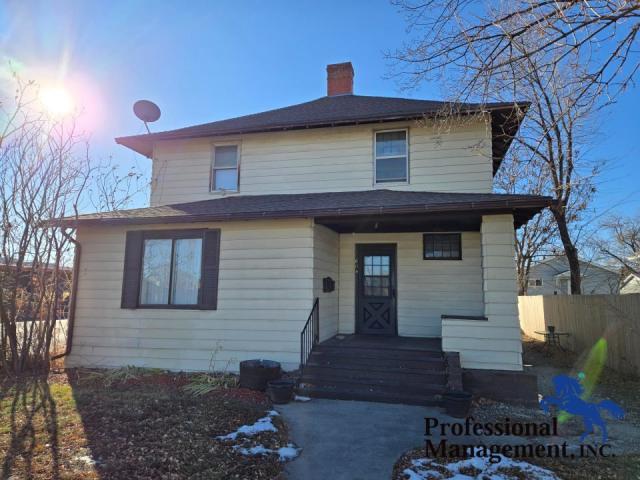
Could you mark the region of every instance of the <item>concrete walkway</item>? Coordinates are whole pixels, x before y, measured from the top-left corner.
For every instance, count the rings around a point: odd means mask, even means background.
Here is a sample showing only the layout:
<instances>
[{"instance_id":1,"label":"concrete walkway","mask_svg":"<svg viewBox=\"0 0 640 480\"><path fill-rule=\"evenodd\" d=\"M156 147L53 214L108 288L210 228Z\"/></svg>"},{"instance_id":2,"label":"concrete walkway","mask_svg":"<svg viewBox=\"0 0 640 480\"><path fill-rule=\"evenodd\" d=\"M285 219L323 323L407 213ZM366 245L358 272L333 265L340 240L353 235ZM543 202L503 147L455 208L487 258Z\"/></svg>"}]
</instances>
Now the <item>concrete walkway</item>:
<instances>
[{"instance_id":1,"label":"concrete walkway","mask_svg":"<svg viewBox=\"0 0 640 480\"><path fill-rule=\"evenodd\" d=\"M287 464L285 470L290 480L368 480L389 479L394 464L401 454L412 448L424 445L424 416L439 417L444 421L449 418L438 408L350 401L314 399L308 402L296 402L276 406L289 427L291 439L304 450L297 459Z\"/></svg>"}]
</instances>

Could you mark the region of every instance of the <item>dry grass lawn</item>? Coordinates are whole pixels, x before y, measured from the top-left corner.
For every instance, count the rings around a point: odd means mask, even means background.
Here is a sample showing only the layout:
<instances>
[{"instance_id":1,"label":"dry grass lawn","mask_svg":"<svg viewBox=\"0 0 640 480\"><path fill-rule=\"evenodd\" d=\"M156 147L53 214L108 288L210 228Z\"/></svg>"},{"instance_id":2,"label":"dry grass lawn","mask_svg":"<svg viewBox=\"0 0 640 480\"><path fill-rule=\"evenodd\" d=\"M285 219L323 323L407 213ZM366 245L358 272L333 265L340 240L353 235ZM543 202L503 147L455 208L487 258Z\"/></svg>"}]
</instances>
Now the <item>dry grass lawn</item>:
<instances>
[{"instance_id":1,"label":"dry grass lawn","mask_svg":"<svg viewBox=\"0 0 640 480\"><path fill-rule=\"evenodd\" d=\"M264 395L239 389L226 389L200 397L190 395L181 390L187 376L162 374L138 379L130 379L107 386L99 380L83 380L83 376L73 371L44 378L30 378L18 382L5 380L0 386L0 479L180 479L184 478L205 479L275 479L281 474L282 464L274 457L247 457L235 452L228 444L215 440L215 436L229 433L264 416L270 406ZM274 422L279 431L265 433L259 440L266 444L286 444L286 428L276 416Z\"/></svg>"}]
</instances>

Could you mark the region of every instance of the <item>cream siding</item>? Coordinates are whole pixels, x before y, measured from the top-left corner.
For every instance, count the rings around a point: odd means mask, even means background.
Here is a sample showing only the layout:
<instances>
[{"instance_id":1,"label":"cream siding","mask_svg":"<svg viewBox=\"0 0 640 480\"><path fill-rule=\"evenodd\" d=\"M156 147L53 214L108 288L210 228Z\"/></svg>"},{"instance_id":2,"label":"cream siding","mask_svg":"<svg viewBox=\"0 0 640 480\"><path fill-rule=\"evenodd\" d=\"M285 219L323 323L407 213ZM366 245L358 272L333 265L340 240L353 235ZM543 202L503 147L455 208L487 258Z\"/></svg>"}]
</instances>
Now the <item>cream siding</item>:
<instances>
[{"instance_id":1,"label":"cream siding","mask_svg":"<svg viewBox=\"0 0 640 480\"><path fill-rule=\"evenodd\" d=\"M339 234L321 225L314 225L314 297L319 298L320 324L320 340L322 341L337 334L339 321L338 317L339 311L338 307L339 289ZM331 292L323 292L323 278L330 277L335 281L335 290Z\"/></svg>"},{"instance_id":2,"label":"cream siding","mask_svg":"<svg viewBox=\"0 0 640 480\"><path fill-rule=\"evenodd\" d=\"M216 369L223 369L228 361L230 370L236 370L239 361L252 358L267 358L281 361L286 369L297 368L299 361L299 335L313 303L314 279L313 227L309 219L298 220L238 222L175 225L170 228L221 228L221 235L218 308L214 311L150 309L120 309L126 228L122 227L81 227L77 235L83 248L80 268L76 324L73 349L67 365L100 366L119 366L129 364L178 370L207 370L213 357Z\"/></svg>"},{"instance_id":3,"label":"cream siding","mask_svg":"<svg viewBox=\"0 0 640 480\"><path fill-rule=\"evenodd\" d=\"M397 245L397 303L398 335L405 336L439 337L441 333L441 314L468 315L482 315L483 309L482 275L479 232L462 232L462 260L458 261L427 261L423 260L422 233L344 234L340 235L340 297L339 313L340 319L339 332L346 334L355 332L355 255L356 243L393 243Z\"/></svg>"},{"instance_id":4,"label":"cream siding","mask_svg":"<svg viewBox=\"0 0 640 480\"><path fill-rule=\"evenodd\" d=\"M223 194L209 191L212 149L215 142L237 142L240 146L240 194L245 195L369 190L375 187L373 177L374 162L373 158L374 132L382 129L409 128L409 183L380 184L378 188L420 191L475 192L487 193L492 191L492 169L490 132L483 120L478 119L446 128L420 122L406 122L243 135L238 137L231 137L158 142L155 146L154 153L151 205L169 204L215 198Z\"/></svg>"},{"instance_id":5,"label":"cream siding","mask_svg":"<svg viewBox=\"0 0 640 480\"><path fill-rule=\"evenodd\" d=\"M120 299L126 227L80 228L79 239L83 247L80 269L76 324L73 350L67 364L71 366L119 366L129 364L178 370L207 370L213 357L215 369L237 370L239 361L251 358L267 358L280 361L286 369L297 368L299 360L299 337L314 299L320 298L320 334L322 340L339 333L353 333L355 328L355 248L357 243L393 243L397 245L397 277L398 333L402 336L443 337L443 350L460 352L463 368L522 370L513 258L513 219L511 215L484 216L481 232L462 232L462 261L426 261L422 259L422 233L339 234L308 219L194 224L182 224L180 228L221 228L219 300L217 311L145 309L120 309ZM442 315L486 315L489 321L441 320ZM322 292L322 278L328 276L336 281L335 292Z\"/></svg>"},{"instance_id":6,"label":"cream siding","mask_svg":"<svg viewBox=\"0 0 640 480\"><path fill-rule=\"evenodd\" d=\"M514 235L512 215L483 216L481 231L482 259L482 282L484 294L484 311L487 321L469 320L443 320L442 333L442 343L444 351L460 352L462 367L467 368L517 370L522 370L521 342L518 315L516 277L514 261Z\"/></svg>"},{"instance_id":7,"label":"cream siding","mask_svg":"<svg viewBox=\"0 0 640 480\"><path fill-rule=\"evenodd\" d=\"M635 275L631 275L623 282L623 286L620 291L620 294L627 294L640 293L640 277Z\"/></svg>"}]
</instances>

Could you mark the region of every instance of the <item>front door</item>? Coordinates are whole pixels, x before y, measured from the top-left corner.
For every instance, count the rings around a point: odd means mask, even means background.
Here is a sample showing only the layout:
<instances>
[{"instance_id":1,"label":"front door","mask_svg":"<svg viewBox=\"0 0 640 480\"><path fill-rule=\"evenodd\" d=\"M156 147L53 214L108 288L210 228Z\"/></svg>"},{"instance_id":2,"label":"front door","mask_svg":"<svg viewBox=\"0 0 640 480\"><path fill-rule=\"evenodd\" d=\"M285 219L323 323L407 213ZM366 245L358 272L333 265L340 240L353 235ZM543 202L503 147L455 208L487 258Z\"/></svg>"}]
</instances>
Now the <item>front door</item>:
<instances>
[{"instance_id":1,"label":"front door","mask_svg":"<svg viewBox=\"0 0 640 480\"><path fill-rule=\"evenodd\" d=\"M396 300L396 244L362 244L356 246L357 261L356 266L356 332L363 334L397 335Z\"/></svg>"}]
</instances>

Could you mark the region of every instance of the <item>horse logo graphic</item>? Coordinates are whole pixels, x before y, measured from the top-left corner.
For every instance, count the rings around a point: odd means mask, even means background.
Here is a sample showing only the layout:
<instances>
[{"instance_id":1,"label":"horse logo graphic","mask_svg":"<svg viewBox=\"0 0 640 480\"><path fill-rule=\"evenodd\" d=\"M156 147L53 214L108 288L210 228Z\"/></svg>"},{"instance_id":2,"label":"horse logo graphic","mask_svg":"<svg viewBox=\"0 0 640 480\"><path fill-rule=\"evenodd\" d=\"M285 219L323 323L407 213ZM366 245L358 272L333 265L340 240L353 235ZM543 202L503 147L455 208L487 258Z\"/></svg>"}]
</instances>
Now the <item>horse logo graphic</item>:
<instances>
[{"instance_id":1,"label":"horse logo graphic","mask_svg":"<svg viewBox=\"0 0 640 480\"><path fill-rule=\"evenodd\" d=\"M584 425L584 431L580 438L580 442L583 442L586 437L591 434L595 434L595 426L599 427L602 437L603 444L608 439L606 424L599 411L603 409L617 419L621 419L625 416L622 408L614 402L609 400L604 400L597 403L590 403L581 398L584 391L583 387L577 379L564 375L558 375L553 378L553 382L556 396L546 396L541 400L540 405L544 412L548 414L550 405L555 405L560 409L570 414L582 417ZM578 376L583 379L584 374Z\"/></svg>"}]
</instances>

